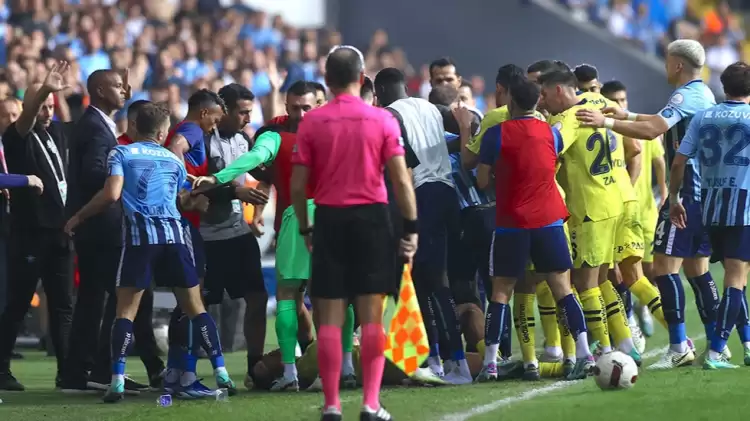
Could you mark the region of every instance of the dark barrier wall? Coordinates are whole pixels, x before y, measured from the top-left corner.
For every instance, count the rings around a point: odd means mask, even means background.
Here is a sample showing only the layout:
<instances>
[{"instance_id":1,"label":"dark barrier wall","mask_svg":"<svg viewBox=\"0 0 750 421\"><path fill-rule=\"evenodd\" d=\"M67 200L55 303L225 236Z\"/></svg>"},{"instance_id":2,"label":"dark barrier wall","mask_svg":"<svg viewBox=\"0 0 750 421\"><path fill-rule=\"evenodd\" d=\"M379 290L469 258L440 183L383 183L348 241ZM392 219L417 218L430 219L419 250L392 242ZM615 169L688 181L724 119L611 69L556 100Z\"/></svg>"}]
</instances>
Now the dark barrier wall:
<instances>
[{"instance_id":1,"label":"dark barrier wall","mask_svg":"<svg viewBox=\"0 0 750 421\"><path fill-rule=\"evenodd\" d=\"M617 41L586 28L584 24L571 24L556 14L535 4L523 5L516 0L328 0L328 20L331 25L339 28L346 42L364 48L375 30L383 27L389 34L391 44L403 47L414 64L427 63L438 57L448 55L455 59L462 74L482 74L491 90L498 66L512 62L523 67L537 60L548 58L560 59L572 66L585 62L597 66L602 80L620 79L628 86L630 95L630 108L637 112L656 113L667 101L672 89L666 82L662 65L638 57L634 50L625 50Z\"/></svg>"}]
</instances>

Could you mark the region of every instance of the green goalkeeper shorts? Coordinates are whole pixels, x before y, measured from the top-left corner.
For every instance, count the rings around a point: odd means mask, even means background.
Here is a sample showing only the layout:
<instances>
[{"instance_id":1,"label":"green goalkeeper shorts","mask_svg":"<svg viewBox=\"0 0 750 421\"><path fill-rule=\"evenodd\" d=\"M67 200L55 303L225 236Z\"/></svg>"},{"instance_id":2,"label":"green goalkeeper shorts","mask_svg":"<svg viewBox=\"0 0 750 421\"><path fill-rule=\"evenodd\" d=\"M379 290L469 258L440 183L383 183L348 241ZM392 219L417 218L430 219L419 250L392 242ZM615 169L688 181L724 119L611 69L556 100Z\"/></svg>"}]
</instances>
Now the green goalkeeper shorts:
<instances>
[{"instance_id":1,"label":"green goalkeeper shorts","mask_svg":"<svg viewBox=\"0 0 750 421\"><path fill-rule=\"evenodd\" d=\"M311 256L305 243L305 239L299 232L299 224L296 216L293 207L289 206L284 212L282 216L282 220L277 240L276 257L276 265L278 276L278 281L284 286L298 286L300 280L309 280L311 272ZM315 205L312 199L308 199L308 219L314 220ZM290 281L295 284L291 285Z\"/></svg>"}]
</instances>

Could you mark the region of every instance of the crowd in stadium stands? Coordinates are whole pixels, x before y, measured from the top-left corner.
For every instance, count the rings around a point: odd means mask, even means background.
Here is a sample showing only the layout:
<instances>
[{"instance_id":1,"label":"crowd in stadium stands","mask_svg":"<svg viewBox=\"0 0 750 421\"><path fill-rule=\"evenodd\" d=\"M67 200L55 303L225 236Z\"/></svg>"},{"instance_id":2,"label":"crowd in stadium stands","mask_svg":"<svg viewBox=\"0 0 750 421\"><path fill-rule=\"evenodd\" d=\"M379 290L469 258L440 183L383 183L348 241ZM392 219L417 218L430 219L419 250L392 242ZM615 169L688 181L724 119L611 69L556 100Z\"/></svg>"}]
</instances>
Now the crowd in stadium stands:
<instances>
[{"instance_id":1,"label":"crowd in stadium stands","mask_svg":"<svg viewBox=\"0 0 750 421\"><path fill-rule=\"evenodd\" d=\"M746 37L740 17L735 13L732 2L725 0L717 1L682 0L560 0L569 7L575 19L591 21L606 27L611 33L636 45L649 53L664 58L667 44L676 39L698 39L707 47L706 68L709 84L715 93L721 93L720 74L727 66L741 59L743 55L743 47ZM737 10L743 6L738 4Z\"/></svg>"},{"instance_id":2,"label":"crowd in stadium stands","mask_svg":"<svg viewBox=\"0 0 750 421\"><path fill-rule=\"evenodd\" d=\"M284 92L296 80L323 80L322 69L323 57L331 47L341 43L341 34L332 30L301 30L289 25L279 16L274 16L239 5L223 9L217 1L189 0L178 2L121 1L21 0L27 13L11 12L8 2L0 2L0 19L4 28L0 33L0 97L15 96L22 98L26 87L40 78L55 60L65 59L73 66L68 81L72 88L63 92L74 120L87 105L84 82L93 71L104 68L130 69L130 82L135 92L131 101L143 99L169 103L175 123L185 117L189 94L201 88L216 90L228 83L237 82L251 89L261 105L254 108L249 130L255 130L276 113L279 100L278 91ZM425 67L419 73L408 62L402 49L390 47L387 33L379 31L373 37L366 55L368 74L374 75L381 68L394 67L402 69L410 79L413 92L427 95L429 85ZM480 108L485 108L483 97L484 81L479 78L465 78L473 83ZM104 7L89 7L88 3L105 3ZM123 124L126 116L120 112L117 120Z\"/></svg>"}]
</instances>

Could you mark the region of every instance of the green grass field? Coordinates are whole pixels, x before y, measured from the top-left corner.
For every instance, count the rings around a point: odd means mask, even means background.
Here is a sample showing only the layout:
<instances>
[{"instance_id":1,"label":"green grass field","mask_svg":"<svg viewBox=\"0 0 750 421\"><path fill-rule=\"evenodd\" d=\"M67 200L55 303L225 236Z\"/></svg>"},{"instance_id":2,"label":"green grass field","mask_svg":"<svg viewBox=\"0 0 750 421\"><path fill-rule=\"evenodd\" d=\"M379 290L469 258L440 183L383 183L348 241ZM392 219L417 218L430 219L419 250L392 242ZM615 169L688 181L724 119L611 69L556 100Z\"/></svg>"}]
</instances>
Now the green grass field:
<instances>
[{"instance_id":1,"label":"green grass field","mask_svg":"<svg viewBox=\"0 0 750 421\"><path fill-rule=\"evenodd\" d=\"M395 388L383 390L382 401L397 421L417 421L510 420L539 421L605 418L613 420L648 421L671 419L688 421L701 420L741 420L749 407L750 367L729 371L707 372L697 366L666 372L641 371L636 385L632 390L601 392L591 380L576 382L547 381L537 382L511 382L454 387L427 388L423 387ZM0 420L17 421L123 421L152 420L173 421L244 420L312 421L319 419L318 409L322 404L322 395L303 392L295 394L275 394L243 391L226 402L204 401L194 402L174 401L173 407L163 408L156 405L158 394L146 393L117 405L105 405L95 396L76 396L64 395L53 390L54 360L37 353L26 353L27 359L13 363L14 374L29 388L25 393L0 392ZM704 332L690 294L688 300L688 334L694 338L699 352L705 347ZM667 334L657 325L655 335L648 341L646 366L655 361L661 354L667 342ZM343 392L342 397L345 419L356 419L360 405L360 392ZM238 353L227 356L227 365L238 383L242 382L245 366L244 354ZM146 379L138 358L131 358L128 371L141 381ZM730 342L735 362L741 364L742 349L735 332ZM199 364L199 370L207 379L206 385L213 385L210 366L206 360ZM717 280L721 280L723 273L719 265L711 268ZM275 342L274 330L269 328L269 347Z\"/></svg>"}]
</instances>

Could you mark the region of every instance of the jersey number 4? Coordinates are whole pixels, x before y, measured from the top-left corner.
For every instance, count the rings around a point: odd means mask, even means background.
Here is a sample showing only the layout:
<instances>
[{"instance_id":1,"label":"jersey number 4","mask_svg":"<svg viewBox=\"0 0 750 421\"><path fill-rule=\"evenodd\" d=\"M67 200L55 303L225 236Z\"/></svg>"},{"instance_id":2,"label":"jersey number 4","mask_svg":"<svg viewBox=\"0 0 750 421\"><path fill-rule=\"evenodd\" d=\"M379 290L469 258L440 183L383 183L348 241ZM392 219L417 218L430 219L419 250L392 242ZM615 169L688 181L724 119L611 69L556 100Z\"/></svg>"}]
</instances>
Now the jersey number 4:
<instances>
[{"instance_id":1,"label":"jersey number 4","mask_svg":"<svg viewBox=\"0 0 750 421\"><path fill-rule=\"evenodd\" d=\"M750 166L750 158L738 155L750 145L750 127L743 124L735 124L730 126L722 133L722 129L715 125L710 125L702 126L699 132L699 136L702 146L699 155L701 162L704 166L713 166L718 164L721 159L725 165L734 166ZM734 142L729 150L722 156L722 146L720 142L723 138L730 142Z\"/></svg>"},{"instance_id":2,"label":"jersey number 4","mask_svg":"<svg viewBox=\"0 0 750 421\"><path fill-rule=\"evenodd\" d=\"M587 150L592 152L596 151L596 155L589 169L591 175L596 176L610 173L612 169L612 153L617 147L616 138L608 129L606 139L603 134L597 131L588 138L586 144ZM614 178L609 175L604 178L604 184L606 185L614 183Z\"/></svg>"}]
</instances>

